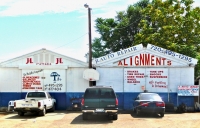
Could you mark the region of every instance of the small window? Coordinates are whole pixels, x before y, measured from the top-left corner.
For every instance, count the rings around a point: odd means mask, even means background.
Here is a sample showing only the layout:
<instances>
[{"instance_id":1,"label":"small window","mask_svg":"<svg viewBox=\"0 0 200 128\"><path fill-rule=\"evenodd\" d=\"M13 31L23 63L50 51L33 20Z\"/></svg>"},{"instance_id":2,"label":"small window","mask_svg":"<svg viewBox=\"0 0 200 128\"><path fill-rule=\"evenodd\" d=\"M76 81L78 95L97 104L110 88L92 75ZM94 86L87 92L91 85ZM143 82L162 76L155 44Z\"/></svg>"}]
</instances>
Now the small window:
<instances>
[{"instance_id":1,"label":"small window","mask_svg":"<svg viewBox=\"0 0 200 128\"><path fill-rule=\"evenodd\" d=\"M113 90L108 88L104 88L100 89L100 97L103 98L115 98L115 95Z\"/></svg>"},{"instance_id":2,"label":"small window","mask_svg":"<svg viewBox=\"0 0 200 128\"><path fill-rule=\"evenodd\" d=\"M98 97L99 89L87 89L84 96L86 98L97 98Z\"/></svg>"},{"instance_id":3,"label":"small window","mask_svg":"<svg viewBox=\"0 0 200 128\"><path fill-rule=\"evenodd\" d=\"M27 96L28 98L37 97L46 97L44 92L29 92Z\"/></svg>"}]
</instances>

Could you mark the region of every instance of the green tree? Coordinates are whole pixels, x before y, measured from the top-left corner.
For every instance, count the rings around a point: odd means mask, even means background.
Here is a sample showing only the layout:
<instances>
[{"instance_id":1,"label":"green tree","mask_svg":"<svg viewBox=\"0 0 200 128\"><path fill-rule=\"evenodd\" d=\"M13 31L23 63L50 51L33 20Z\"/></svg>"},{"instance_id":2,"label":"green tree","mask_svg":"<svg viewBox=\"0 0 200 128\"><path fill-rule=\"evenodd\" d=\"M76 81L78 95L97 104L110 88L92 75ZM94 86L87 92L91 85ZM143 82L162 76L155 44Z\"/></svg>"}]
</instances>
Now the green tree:
<instances>
[{"instance_id":1,"label":"green tree","mask_svg":"<svg viewBox=\"0 0 200 128\"><path fill-rule=\"evenodd\" d=\"M143 0L133 5L129 5L126 11L121 11L117 12L117 15L115 19L111 18L104 19L102 18L97 18L96 21L96 26L95 26L97 30L96 31L102 36L98 39L100 40L104 43L103 46L104 50L105 48L106 53L110 53L118 51L132 46L135 39L134 35L138 33L139 31L138 24L139 24L142 17L141 10L146 7L149 3L149 0ZM98 49L101 49L102 46L100 45L93 44L92 48L93 50L93 57L100 57L95 55L101 55L97 53L97 54L94 52L99 52ZM97 41L96 39L93 41Z\"/></svg>"},{"instance_id":2,"label":"green tree","mask_svg":"<svg viewBox=\"0 0 200 128\"><path fill-rule=\"evenodd\" d=\"M141 1L133 5L128 6L127 10L118 12L115 19L109 18L108 19L98 18L96 20L96 25L97 31L101 36L100 38L103 43L103 47L107 53L110 53L133 46L139 44L143 44L143 46L147 46L148 43L165 48L166 49L180 53L200 60L200 44L199 46L200 38L200 7L193 7L194 0L152 0L151 4L148 0L141 0ZM195 67L195 77L200 76L200 63L198 60L198 63ZM101 47L101 45L92 46L94 51Z\"/></svg>"},{"instance_id":3,"label":"green tree","mask_svg":"<svg viewBox=\"0 0 200 128\"><path fill-rule=\"evenodd\" d=\"M200 31L200 7L192 8L193 0L168 0L164 1L160 0L153 0L152 3L142 10L143 18L139 24L140 28L140 32L135 35L135 40L134 45L143 43L142 44L145 46L149 43L168 49L194 58L198 58L197 57L199 53ZM200 75L199 69L200 69L199 63L196 67L196 71L195 74L196 76Z\"/></svg>"}]
</instances>

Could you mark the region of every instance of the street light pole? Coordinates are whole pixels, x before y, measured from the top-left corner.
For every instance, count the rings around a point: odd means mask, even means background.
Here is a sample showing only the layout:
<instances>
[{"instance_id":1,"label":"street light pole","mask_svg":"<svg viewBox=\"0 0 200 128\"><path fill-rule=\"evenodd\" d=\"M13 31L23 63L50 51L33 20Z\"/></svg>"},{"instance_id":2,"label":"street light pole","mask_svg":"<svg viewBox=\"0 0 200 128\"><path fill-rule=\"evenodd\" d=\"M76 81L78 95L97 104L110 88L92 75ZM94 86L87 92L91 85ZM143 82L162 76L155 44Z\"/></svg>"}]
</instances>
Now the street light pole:
<instances>
[{"instance_id":1,"label":"street light pole","mask_svg":"<svg viewBox=\"0 0 200 128\"><path fill-rule=\"evenodd\" d=\"M84 7L87 8L88 8L88 23L89 37L89 69L92 68L92 43L91 40L92 42L91 35L91 8L88 6L90 5L84 4ZM89 86L92 86L92 81L89 81Z\"/></svg>"}]
</instances>

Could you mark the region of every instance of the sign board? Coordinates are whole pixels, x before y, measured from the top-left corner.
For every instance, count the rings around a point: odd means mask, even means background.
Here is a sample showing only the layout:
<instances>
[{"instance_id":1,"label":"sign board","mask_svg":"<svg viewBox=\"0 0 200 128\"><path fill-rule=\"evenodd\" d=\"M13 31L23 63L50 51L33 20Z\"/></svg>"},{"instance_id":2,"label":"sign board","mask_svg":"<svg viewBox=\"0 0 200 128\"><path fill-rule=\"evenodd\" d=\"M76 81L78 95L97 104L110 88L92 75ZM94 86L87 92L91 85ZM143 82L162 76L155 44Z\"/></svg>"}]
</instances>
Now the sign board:
<instances>
[{"instance_id":1,"label":"sign board","mask_svg":"<svg viewBox=\"0 0 200 128\"><path fill-rule=\"evenodd\" d=\"M125 55L133 53L142 49L143 49L143 45L141 44L135 46L122 50L109 54L106 55L98 58L93 59L92 63L94 64L94 65L103 63L109 61L109 60L118 58Z\"/></svg>"},{"instance_id":2,"label":"sign board","mask_svg":"<svg viewBox=\"0 0 200 128\"><path fill-rule=\"evenodd\" d=\"M192 85L190 86L178 86L178 96L199 96L199 85Z\"/></svg>"},{"instance_id":3,"label":"sign board","mask_svg":"<svg viewBox=\"0 0 200 128\"><path fill-rule=\"evenodd\" d=\"M148 90L150 92L168 92L168 69L166 68L124 68L124 91L127 92L139 92L144 89L144 90Z\"/></svg>"},{"instance_id":4,"label":"sign board","mask_svg":"<svg viewBox=\"0 0 200 128\"><path fill-rule=\"evenodd\" d=\"M37 70L22 70L22 92L32 91L39 90L37 91L41 90L51 92L65 92L65 81L66 77L65 74L65 70L46 70L41 69Z\"/></svg>"},{"instance_id":5,"label":"sign board","mask_svg":"<svg viewBox=\"0 0 200 128\"><path fill-rule=\"evenodd\" d=\"M147 47L147 49L154 50L152 51L156 52L160 54L164 54L164 55L172 57L183 60L183 61L194 64L198 64L197 63L198 60L188 56L178 53L165 49L151 44L148 44Z\"/></svg>"}]
</instances>

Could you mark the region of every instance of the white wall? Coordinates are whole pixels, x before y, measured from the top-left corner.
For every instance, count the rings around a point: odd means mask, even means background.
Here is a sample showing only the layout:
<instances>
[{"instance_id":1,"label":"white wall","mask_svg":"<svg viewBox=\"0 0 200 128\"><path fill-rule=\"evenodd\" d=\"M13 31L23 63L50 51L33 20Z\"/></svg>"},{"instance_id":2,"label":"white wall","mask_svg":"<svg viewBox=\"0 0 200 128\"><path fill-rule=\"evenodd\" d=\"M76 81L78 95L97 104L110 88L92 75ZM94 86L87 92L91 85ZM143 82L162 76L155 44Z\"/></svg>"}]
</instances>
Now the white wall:
<instances>
[{"instance_id":1,"label":"white wall","mask_svg":"<svg viewBox=\"0 0 200 128\"><path fill-rule=\"evenodd\" d=\"M20 70L17 68L0 68L0 92L21 92L21 70Z\"/></svg>"},{"instance_id":2,"label":"white wall","mask_svg":"<svg viewBox=\"0 0 200 128\"><path fill-rule=\"evenodd\" d=\"M194 68L192 67L187 67L189 68L183 67L185 68L169 68L169 89L171 89L171 92L177 92L177 86L182 85L194 85Z\"/></svg>"},{"instance_id":3,"label":"white wall","mask_svg":"<svg viewBox=\"0 0 200 128\"><path fill-rule=\"evenodd\" d=\"M68 68L67 71L67 89L66 87L67 92L84 92L87 87L89 87L89 81L84 79L83 78L83 73L85 69L89 69L87 68Z\"/></svg>"},{"instance_id":4,"label":"white wall","mask_svg":"<svg viewBox=\"0 0 200 128\"><path fill-rule=\"evenodd\" d=\"M97 69L98 73L99 71L100 77L99 81L97 81L96 85L99 85L112 86L116 92L138 92L142 91L140 85L138 88L134 88L124 85L124 68L103 68L98 67ZM194 85L194 68L192 67L186 67L182 68L167 68L168 70L168 86L170 91L173 92L177 92L177 86L180 85ZM169 90L166 88L167 89L163 88L165 89L161 89L157 92L166 92ZM137 69L142 69L140 68L134 68ZM137 85L133 85L131 86L135 86ZM124 90L123 88L124 86ZM152 68L153 70L153 67ZM148 90L148 87L147 88Z\"/></svg>"},{"instance_id":5,"label":"white wall","mask_svg":"<svg viewBox=\"0 0 200 128\"><path fill-rule=\"evenodd\" d=\"M112 86L116 93L117 92L123 92L123 82L124 78L123 73L123 68L97 68L96 70L98 71L100 75L99 79L96 83L96 85L108 86Z\"/></svg>"}]
</instances>

